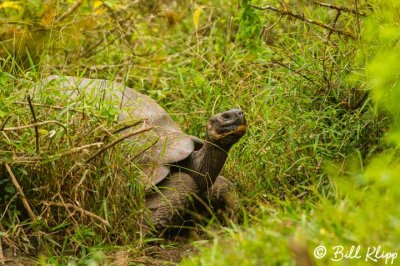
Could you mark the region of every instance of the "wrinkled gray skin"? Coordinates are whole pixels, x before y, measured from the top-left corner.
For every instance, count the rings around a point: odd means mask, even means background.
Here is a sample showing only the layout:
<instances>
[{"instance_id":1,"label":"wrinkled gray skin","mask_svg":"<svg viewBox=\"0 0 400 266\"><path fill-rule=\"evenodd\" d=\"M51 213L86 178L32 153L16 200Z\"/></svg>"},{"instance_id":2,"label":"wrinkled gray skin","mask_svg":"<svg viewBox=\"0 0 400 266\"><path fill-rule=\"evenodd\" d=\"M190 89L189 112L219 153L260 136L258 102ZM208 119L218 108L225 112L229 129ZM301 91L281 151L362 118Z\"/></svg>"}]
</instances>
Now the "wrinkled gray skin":
<instances>
[{"instance_id":1,"label":"wrinkled gray skin","mask_svg":"<svg viewBox=\"0 0 400 266\"><path fill-rule=\"evenodd\" d=\"M176 163L177 167L173 167L169 176L158 184L159 190L147 196L146 201L147 207L153 212L152 219L157 229L173 224L179 223L179 214L182 215L182 211L188 208L191 203L189 199L193 195L205 204L209 203L212 206L231 205L230 197L230 182L219 174L227 158L228 153L232 145L236 143L245 133L246 120L241 110L234 109L223 113L215 115L209 119L207 127L207 137L205 141L185 159Z\"/></svg>"},{"instance_id":2,"label":"wrinkled gray skin","mask_svg":"<svg viewBox=\"0 0 400 266\"><path fill-rule=\"evenodd\" d=\"M156 230L175 225L181 224L185 209L189 208L194 197L206 204L213 206L231 205L233 203L226 199L231 198L230 189L232 183L219 174L225 162L230 149L244 134L246 130L246 120L242 110L234 109L215 115L208 120L207 127L207 136L205 141L200 140L195 137L186 135L172 120L165 110L149 97L139 93L119 83L96 79L90 79L71 77L50 76L41 82L47 87L52 86L70 96L72 100L77 101L90 98L94 95L101 101L106 101L121 108L120 121L143 120L146 127L153 125L154 129L131 139L132 146L139 148L149 146L142 153L139 161L142 166L143 176L142 181L146 188L146 206L151 211L149 224ZM129 130L136 130L136 127Z\"/></svg>"}]
</instances>

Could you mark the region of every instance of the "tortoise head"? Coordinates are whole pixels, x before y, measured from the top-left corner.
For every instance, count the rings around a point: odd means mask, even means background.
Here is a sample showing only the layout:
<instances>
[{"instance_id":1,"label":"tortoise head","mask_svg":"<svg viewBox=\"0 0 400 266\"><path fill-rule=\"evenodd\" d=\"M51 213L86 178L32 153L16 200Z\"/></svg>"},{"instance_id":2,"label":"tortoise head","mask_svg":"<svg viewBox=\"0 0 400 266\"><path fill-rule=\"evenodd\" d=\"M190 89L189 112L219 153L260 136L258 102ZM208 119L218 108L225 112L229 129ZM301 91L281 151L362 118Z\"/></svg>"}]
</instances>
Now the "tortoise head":
<instances>
[{"instance_id":1,"label":"tortoise head","mask_svg":"<svg viewBox=\"0 0 400 266\"><path fill-rule=\"evenodd\" d=\"M207 134L208 140L217 145L223 147L229 147L235 143L244 135L246 131L247 123L243 111L239 109L231 109L231 110L221 113L215 115L210 118L207 125Z\"/></svg>"}]
</instances>

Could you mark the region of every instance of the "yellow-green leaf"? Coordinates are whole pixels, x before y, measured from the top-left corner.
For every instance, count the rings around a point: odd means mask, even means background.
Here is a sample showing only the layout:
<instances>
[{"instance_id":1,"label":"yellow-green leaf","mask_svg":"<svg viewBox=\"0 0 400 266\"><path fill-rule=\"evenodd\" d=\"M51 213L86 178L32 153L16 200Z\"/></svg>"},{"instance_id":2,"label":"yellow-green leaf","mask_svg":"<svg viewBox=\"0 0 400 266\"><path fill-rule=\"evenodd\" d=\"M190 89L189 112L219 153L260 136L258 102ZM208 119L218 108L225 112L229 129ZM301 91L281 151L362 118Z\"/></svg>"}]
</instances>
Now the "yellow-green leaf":
<instances>
[{"instance_id":1,"label":"yellow-green leaf","mask_svg":"<svg viewBox=\"0 0 400 266\"><path fill-rule=\"evenodd\" d=\"M10 1L4 1L4 2L0 4L0 9L3 8L3 9L8 8L14 9L17 10L21 10L22 8L19 4L18 2Z\"/></svg>"},{"instance_id":2,"label":"yellow-green leaf","mask_svg":"<svg viewBox=\"0 0 400 266\"><path fill-rule=\"evenodd\" d=\"M95 14L99 15L105 12L106 10L105 6L103 2L104 1L95 1L93 4L93 9L94 7Z\"/></svg>"},{"instance_id":3,"label":"yellow-green leaf","mask_svg":"<svg viewBox=\"0 0 400 266\"><path fill-rule=\"evenodd\" d=\"M103 2L101 1L95 1L93 4L93 8L96 9L102 6L103 4Z\"/></svg>"},{"instance_id":4,"label":"yellow-green leaf","mask_svg":"<svg viewBox=\"0 0 400 266\"><path fill-rule=\"evenodd\" d=\"M202 12L203 7L199 6L201 7L199 7L194 11L193 15L193 19L194 25L197 31L199 24L200 20L200 16Z\"/></svg>"},{"instance_id":5,"label":"yellow-green leaf","mask_svg":"<svg viewBox=\"0 0 400 266\"><path fill-rule=\"evenodd\" d=\"M50 132L44 129L39 129L38 131L40 135L48 135L49 133Z\"/></svg>"}]
</instances>

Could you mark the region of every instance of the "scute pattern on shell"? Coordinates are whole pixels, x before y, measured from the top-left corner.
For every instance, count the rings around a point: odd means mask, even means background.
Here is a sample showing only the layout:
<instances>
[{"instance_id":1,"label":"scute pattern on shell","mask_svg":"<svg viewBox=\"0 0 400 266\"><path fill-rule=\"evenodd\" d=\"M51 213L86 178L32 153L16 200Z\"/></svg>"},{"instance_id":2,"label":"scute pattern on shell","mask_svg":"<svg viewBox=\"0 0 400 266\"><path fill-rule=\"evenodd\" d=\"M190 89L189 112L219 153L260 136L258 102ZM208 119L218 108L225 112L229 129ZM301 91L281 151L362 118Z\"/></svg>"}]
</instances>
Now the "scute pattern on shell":
<instances>
[{"instance_id":1,"label":"scute pattern on shell","mask_svg":"<svg viewBox=\"0 0 400 266\"><path fill-rule=\"evenodd\" d=\"M142 181L147 189L163 181L169 173L169 167L165 164L172 164L180 161L188 157L194 151L194 144L190 136L186 135L174 122L165 110L149 97L138 92L120 83L99 79L92 79L64 76L52 75L42 80L41 86L53 86L57 89L70 96L70 100L75 100L84 95L91 95L96 94L103 100L109 101L121 108L121 113L118 121L132 121L143 120L145 126L154 126L154 129L131 139L133 145L143 146L153 144L141 155L140 162L144 174Z\"/></svg>"}]
</instances>

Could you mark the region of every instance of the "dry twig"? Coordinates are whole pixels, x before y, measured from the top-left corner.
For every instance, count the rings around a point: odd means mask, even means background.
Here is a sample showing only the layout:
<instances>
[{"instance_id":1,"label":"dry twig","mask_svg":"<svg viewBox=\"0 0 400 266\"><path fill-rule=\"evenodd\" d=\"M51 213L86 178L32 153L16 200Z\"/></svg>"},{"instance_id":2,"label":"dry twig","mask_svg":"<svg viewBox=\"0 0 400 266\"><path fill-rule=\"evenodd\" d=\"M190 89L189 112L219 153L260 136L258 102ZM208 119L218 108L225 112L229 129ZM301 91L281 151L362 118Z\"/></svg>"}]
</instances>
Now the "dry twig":
<instances>
[{"instance_id":1,"label":"dry twig","mask_svg":"<svg viewBox=\"0 0 400 266\"><path fill-rule=\"evenodd\" d=\"M118 17L110 6L103 1L102 1L104 6L110 15L110 16L114 21L116 25L122 33L122 37L123 41L125 41L128 47L130 47L131 49L135 48L132 46L132 41L130 37L129 30L129 29L125 27L121 20L118 19Z\"/></svg>"},{"instance_id":2,"label":"dry twig","mask_svg":"<svg viewBox=\"0 0 400 266\"><path fill-rule=\"evenodd\" d=\"M294 69L293 69L285 64L279 60L272 60L271 63L274 64L278 65L287 69L293 72L293 73L298 75L310 82L313 83L315 83L316 82L312 79L308 77L300 72L301 69L296 70Z\"/></svg>"},{"instance_id":3,"label":"dry twig","mask_svg":"<svg viewBox=\"0 0 400 266\"><path fill-rule=\"evenodd\" d=\"M70 146L73 147L73 143L68 133L67 129L63 124L56 120L51 120L47 121L39 122L27 125L16 127L0 128L0 132L3 131L15 131L33 127L49 124L55 124L61 126L64 130L69 142Z\"/></svg>"},{"instance_id":4,"label":"dry twig","mask_svg":"<svg viewBox=\"0 0 400 266\"><path fill-rule=\"evenodd\" d=\"M329 77L329 79L327 74L328 72L328 71L326 67L326 55L328 47L328 43L329 43L332 32L333 31L329 31L327 35L323 55L322 65L324 70L322 73L323 73L323 77L327 85L329 90L330 90L331 86L332 77L334 70L335 63L333 60L331 63L331 68ZM337 11L337 13L334 20L332 24L332 27L335 28L337 22L342 13L341 11Z\"/></svg>"},{"instance_id":5,"label":"dry twig","mask_svg":"<svg viewBox=\"0 0 400 266\"><path fill-rule=\"evenodd\" d=\"M66 127L61 123L59 121L53 120L48 120L50 121L45 121L31 124L17 127L10 127L1 129L0 131L15 131L24 129L39 126L49 124L56 124L64 128Z\"/></svg>"},{"instance_id":6,"label":"dry twig","mask_svg":"<svg viewBox=\"0 0 400 266\"><path fill-rule=\"evenodd\" d=\"M78 9L83 2L83 0L79 0L77 1L64 13L60 15L60 16L56 18L55 23L61 22L63 20L69 16L76 10Z\"/></svg>"},{"instance_id":7,"label":"dry twig","mask_svg":"<svg viewBox=\"0 0 400 266\"><path fill-rule=\"evenodd\" d=\"M153 129L153 126L149 126L151 127L146 127L136 131L124 135L110 143L104 146L97 151L91 156L87 159L85 160L85 164L89 162L99 155L100 154L124 140L131 137Z\"/></svg>"},{"instance_id":8,"label":"dry twig","mask_svg":"<svg viewBox=\"0 0 400 266\"><path fill-rule=\"evenodd\" d=\"M10 119L12 117L10 114L4 121L1 125L0 127L0 131L4 131L3 130L6 124Z\"/></svg>"},{"instance_id":9,"label":"dry twig","mask_svg":"<svg viewBox=\"0 0 400 266\"><path fill-rule=\"evenodd\" d=\"M43 160L47 159L48 160L58 159L62 157L74 154L86 149L93 147L98 147L104 144L103 142L95 142L97 143L93 143L85 145L79 147L75 147L63 153L59 154L52 155L47 157L40 156L36 157L13 157L13 163L36 163Z\"/></svg>"},{"instance_id":10,"label":"dry twig","mask_svg":"<svg viewBox=\"0 0 400 266\"><path fill-rule=\"evenodd\" d=\"M63 106L51 105L42 104L38 103L32 103L33 106L37 106L44 107L57 110L63 110L67 109L67 110L71 111L85 115L85 112L77 109ZM101 118L106 118L103 116L91 113L91 116L95 116ZM18 104L25 105L30 103L25 102L21 102L17 101L16 104Z\"/></svg>"},{"instance_id":11,"label":"dry twig","mask_svg":"<svg viewBox=\"0 0 400 266\"><path fill-rule=\"evenodd\" d=\"M91 147L98 146L100 146L104 144L103 142L95 142L97 143L93 143L85 145L78 147L72 148L72 149L65 152L61 154L54 155L49 158L53 159L58 157L62 157L76 153Z\"/></svg>"},{"instance_id":12,"label":"dry twig","mask_svg":"<svg viewBox=\"0 0 400 266\"><path fill-rule=\"evenodd\" d=\"M131 123L127 123L123 124L123 126L122 127L111 132L111 134L116 134L121 132L125 130L136 126L143 122L143 120L138 120L140 121L135 121Z\"/></svg>"},{"instance_id":13,"label":"dry twig","mask_svg":"<svg viewBox=\"0 0 400 266\"><path fill-rule=\"evenodd\" d=\"M107 221L99 216L80 207L70 203L52 202L46 201L42 201L41 204L49 206L63 207L67 208L71 208L82 213L83 214L97 220L103 224L108 227L111 227L108 221Z\"/></svg>"},{"instance_id":14,"label":"dry twig","mask_svg":"<svg viewBox=\"0 0 400 266\"><path fill-rule=\"evenodd\" d=\"M252 7L256 9L263 10L270 10L279 13L279 14L295 18L304 22L318 26L328 30L354 39L356 38L353 33L343 30L332 27L323 23L319 21L313 20L305 17L304 14L296 14L284 9L280 9L269 5L263 7L254 5L249 5Z\"/></svg>"},{"instance_id":15,"label":"dry twig","mask_svg":"<svg viewBox=\"0 0 400 266\"><path fill-rule=\"evenodd\" d=\"M33 121L36 125L37 123L37 121L34 109L32 103L30 95L27 95L27 100L29 104L30 109L33 119ZM39 142L39 136L38 127L37 125L33 128L35 128L35 137L36 149L36 153L38 154L40 153Z\"/></svg>"},{"instance_id":16,"label":"dry twig","mask_svg":"<svg viewBox=\"0 0 400 266\"><path fill-rule=\"evenodd\" d=\"M351 13L361 16L366 17L364 16L368 16L366 14L355 9L351 9L346 7L333 5L334 4L322 3L314 0L314 1L311 2L313 3L320 6L325 7L336 10L340 12L344 12Z\"/></svg>"},{"instance_id":17,"label":"dry twig","mask_svg":"<svg viewBox=\"0 0 400 266\"><path fill-rule=\"evenodd\" d=\"M21 186L19 184L8 163L4 163L5 166L11 178L12 182L15 187L24 206L29 216L33 222L35 222L37 221L37 217L36 216L33 212L29 204Z\"/></svg>"},{"instance_id":18,"label":"dry twig","mask_svg":"<svg viewBox=\"0 0 400 266\"><path fill-rule=\"evenodd\" d=\"M1 236L0 239L0 264L1 266L6 264L5 263L5 262L3 253L1 241Z\"/></svg>"}]
</instances>

